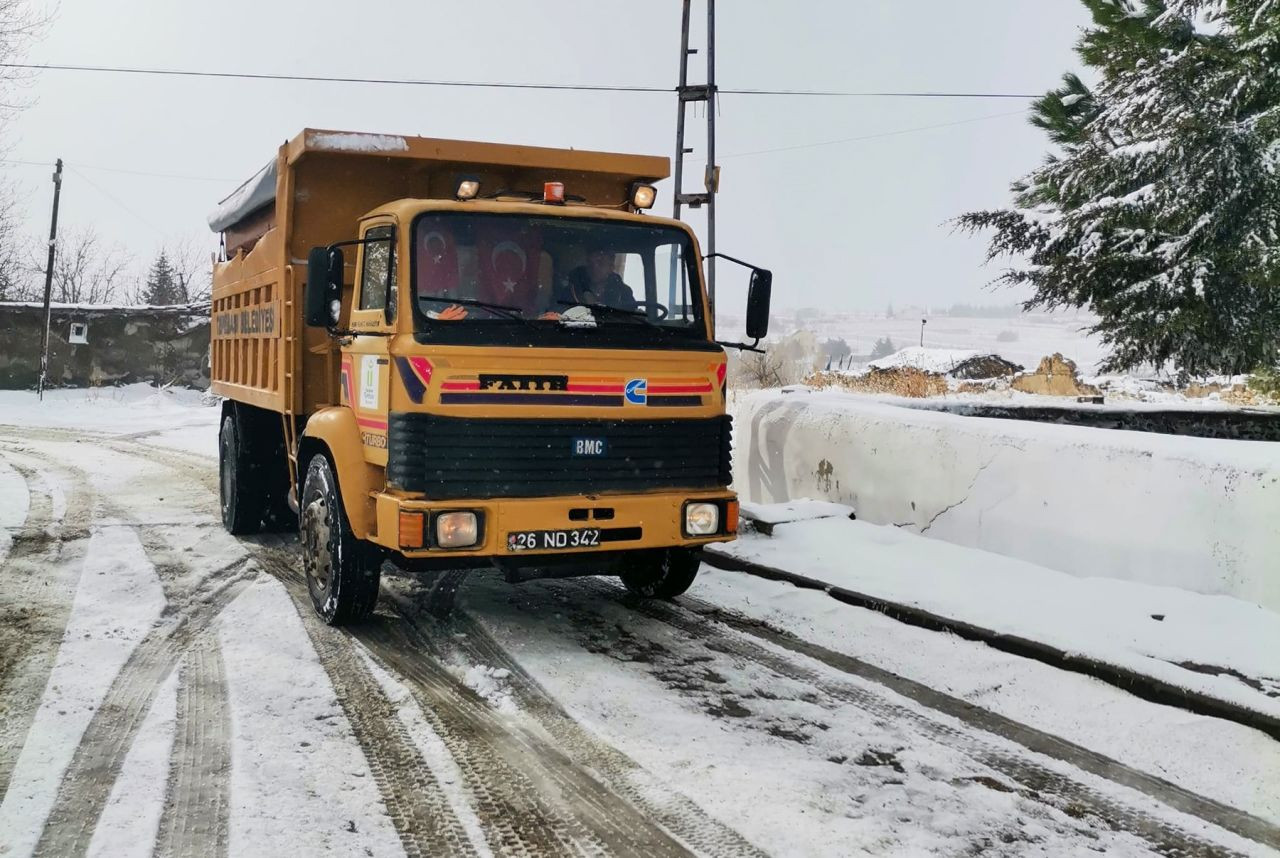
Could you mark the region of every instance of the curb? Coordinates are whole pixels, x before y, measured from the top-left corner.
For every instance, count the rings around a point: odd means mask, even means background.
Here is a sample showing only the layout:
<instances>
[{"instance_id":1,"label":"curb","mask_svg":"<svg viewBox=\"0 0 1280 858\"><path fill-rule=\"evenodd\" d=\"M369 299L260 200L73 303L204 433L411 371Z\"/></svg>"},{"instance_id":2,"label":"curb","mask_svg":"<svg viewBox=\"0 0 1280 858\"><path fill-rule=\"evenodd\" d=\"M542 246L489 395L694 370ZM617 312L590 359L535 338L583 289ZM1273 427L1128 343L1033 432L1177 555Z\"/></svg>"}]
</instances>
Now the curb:
<instances>
[{"instance_id":1,"label":"curb","mask_svg":"<svg viewBox=\"0 0 1280 858\"><path fill-rule=\"evenodd\" d=\"M930 630L950 633L965 639L983 643L999 651L1035 660L1059 669L1090 676L1150 702L1176 707L1200 715L1228 720L1265 733L1280 741L1280 719L1122 667L1069 652L1041 642L1000 632L910 606L831 585L816 579L746 560L705 547L701 552L702 560L714 568L744 573L769 580L789 583L799 588L824 592L833 599L849 605L875 611L902 623Z\"/></svg>"}]
</instances>

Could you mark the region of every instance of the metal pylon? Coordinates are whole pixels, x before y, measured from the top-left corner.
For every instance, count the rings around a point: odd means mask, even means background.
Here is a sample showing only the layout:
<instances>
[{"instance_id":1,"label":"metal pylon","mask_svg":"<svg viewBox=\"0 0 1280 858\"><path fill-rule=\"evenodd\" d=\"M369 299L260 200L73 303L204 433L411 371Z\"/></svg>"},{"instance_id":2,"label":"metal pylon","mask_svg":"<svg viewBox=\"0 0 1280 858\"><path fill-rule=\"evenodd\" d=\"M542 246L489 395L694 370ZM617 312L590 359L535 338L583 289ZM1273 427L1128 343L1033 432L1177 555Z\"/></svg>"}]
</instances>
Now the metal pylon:
<instances>
[{"instance_id":1,"label":"metal pylon","mask_svg":"<svg viewBox=\"0 0 1280 858\"><path fill-rule=\"evenodd\" d=\"M715 253L715 198L718 187L718 169L715 164L715 120L716 114L715 51L715 0L704 0L707 11L706 44L706 82L702 84L689 84L689 59L698 53L698 49L690 47L690 24L692 0L682 0L682 27L675 159L673 216L679 220L684 207L697 208L706 207L707 229L704 256L709 257ZM689 104L703 102L706 118L706 157L702 192L686 193L684 186L684 159L695 150L686 146L686 112ZM715 286L715 258L706 258L706 276L714 328ZM676 299L673 277L670 302L673 307Z\"/></svg>"}]
</instances>

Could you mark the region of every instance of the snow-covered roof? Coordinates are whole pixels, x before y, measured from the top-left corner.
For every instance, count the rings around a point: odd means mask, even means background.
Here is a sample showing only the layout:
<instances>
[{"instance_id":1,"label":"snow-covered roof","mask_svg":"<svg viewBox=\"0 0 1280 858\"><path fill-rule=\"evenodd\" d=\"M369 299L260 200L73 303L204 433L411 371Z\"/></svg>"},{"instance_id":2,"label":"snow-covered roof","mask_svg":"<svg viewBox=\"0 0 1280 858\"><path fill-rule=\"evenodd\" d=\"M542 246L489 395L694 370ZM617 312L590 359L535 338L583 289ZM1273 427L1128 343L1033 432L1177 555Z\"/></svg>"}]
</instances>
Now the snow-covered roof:
<instances>
[{"instance_id":1,"label":"snow-covered roof","mask_svg":"<svg viewBox=\"0 0 1280 858\"><path fill-rule=\"evenodd\" d=\"M213 232L221 232L275 200L277 177L277 162L274 158L229 196L223 199L206 220Z\"/></svg>"},{"instance_id":2,"label":"snow-covered roof","mask_svg":"<svg viewBox=\"0 0 1280 858\"><path fill-rule=\"evenodd\" d=\"M61 314L71 313L89 316L113 314L122 314L207 315L210 311L210 303L207 301L188 304L168 305L131 305L116 303L93 304L89 303L72 303L50 302L50 312ZM36 301L0 301L0 313L6 310L29 311L43 311L43 303Z\"/></svg>"}]
</instances>

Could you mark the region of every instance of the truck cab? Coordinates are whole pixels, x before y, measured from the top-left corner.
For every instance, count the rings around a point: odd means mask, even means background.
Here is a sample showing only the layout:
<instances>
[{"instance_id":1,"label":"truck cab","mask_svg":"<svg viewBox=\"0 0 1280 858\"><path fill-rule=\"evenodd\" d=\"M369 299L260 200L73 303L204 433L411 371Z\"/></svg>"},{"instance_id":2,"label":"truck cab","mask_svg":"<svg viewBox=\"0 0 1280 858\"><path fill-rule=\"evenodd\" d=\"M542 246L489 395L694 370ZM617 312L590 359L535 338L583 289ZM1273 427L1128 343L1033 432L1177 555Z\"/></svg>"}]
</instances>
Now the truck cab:
<instances>
[{"instance_id":1,"label":"truck cab","mask_svg":"<svg viewBox=\"0 0 1280 858\"><path fill-rule=\"evenodd\" d=\"M330 623L358 619L374 607L381 563L388 558L410 571L494 567L513 580L546 575L615 574L642 596L672 597L686 590L696 575L700 545L734 538L739 508L730 484L731 426L726 410L726 352L715 336L696 237L686 224L648 214L666 159L403 138L373 158L350 158L364 134L346 141L343 159L306 158L324 132L304 132L295 160L284 150L277 169L277 217L246 252L242 245L214 276L215 389L234 402L223 422L223 516L233 533L269 527L268 509L286 507L297 515L308 585L317 611ZM218 381L219 320L240 294L267 235L292 221L295 247L311 210L345 200L347 187L310 161L335 160L348 182L390 171L397 194L351 216L345 235L326 224L324 239L277 260L292 273L305 258L305 277L292 278L271 306L281 337L298 343L286 382L296 390L272 409ZM767 327L770 274L751 268L748 335L759 338ZM246 477L254 463L273 479ZM246 319L243 299L233 312Z\"/></svg>"}]
</instances>

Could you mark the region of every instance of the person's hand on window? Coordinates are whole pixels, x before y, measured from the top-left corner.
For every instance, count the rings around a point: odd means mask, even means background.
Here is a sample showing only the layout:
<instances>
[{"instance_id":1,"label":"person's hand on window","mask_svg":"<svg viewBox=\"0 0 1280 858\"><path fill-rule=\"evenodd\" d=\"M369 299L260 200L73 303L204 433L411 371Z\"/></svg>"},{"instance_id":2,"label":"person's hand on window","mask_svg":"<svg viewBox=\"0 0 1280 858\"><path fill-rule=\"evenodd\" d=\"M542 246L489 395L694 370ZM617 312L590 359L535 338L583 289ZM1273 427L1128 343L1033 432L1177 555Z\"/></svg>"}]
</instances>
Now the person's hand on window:
<instances>
[{"instance_id":1,"label":"person's hand on window","mask_svg":"<svg viewBox=\"0 0 1280 858\"><path fill-rule=\"evenodd\" d=\"M429 311L425 314L430 318L440 320L448 321L465 320L468 316L467 308L454 304L438 312Z\"/></svg>"}]
</instances>

